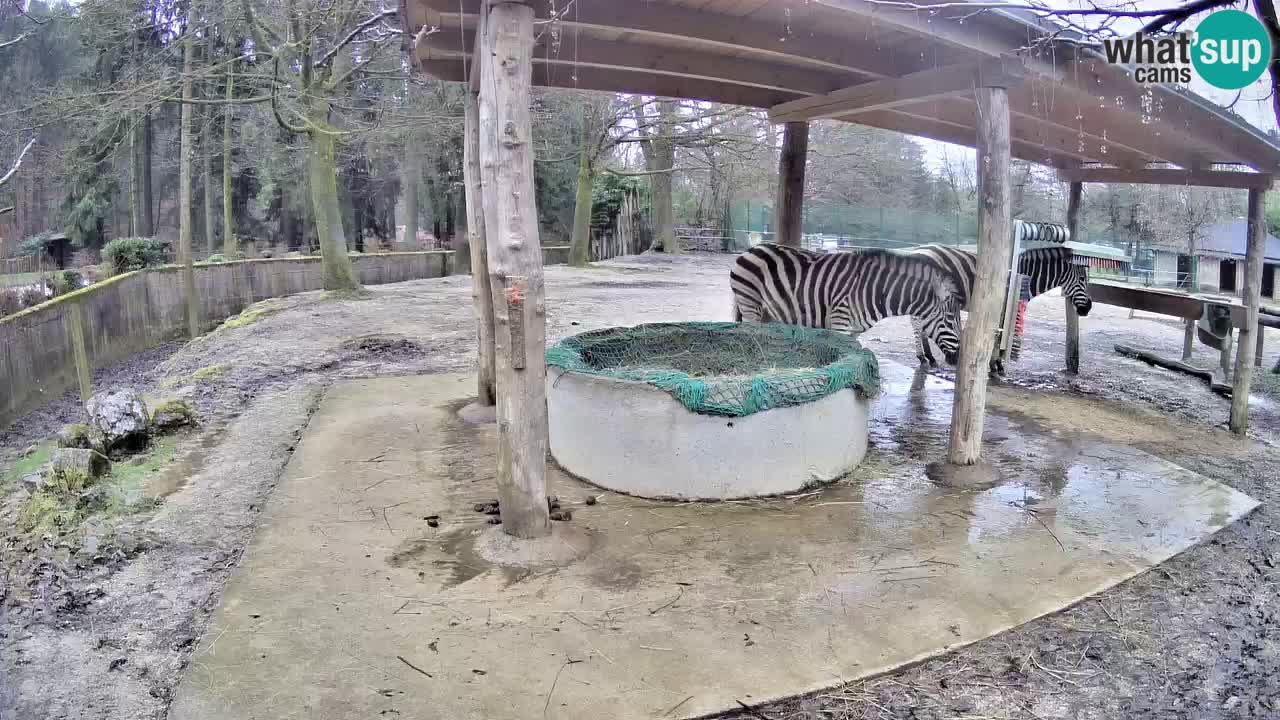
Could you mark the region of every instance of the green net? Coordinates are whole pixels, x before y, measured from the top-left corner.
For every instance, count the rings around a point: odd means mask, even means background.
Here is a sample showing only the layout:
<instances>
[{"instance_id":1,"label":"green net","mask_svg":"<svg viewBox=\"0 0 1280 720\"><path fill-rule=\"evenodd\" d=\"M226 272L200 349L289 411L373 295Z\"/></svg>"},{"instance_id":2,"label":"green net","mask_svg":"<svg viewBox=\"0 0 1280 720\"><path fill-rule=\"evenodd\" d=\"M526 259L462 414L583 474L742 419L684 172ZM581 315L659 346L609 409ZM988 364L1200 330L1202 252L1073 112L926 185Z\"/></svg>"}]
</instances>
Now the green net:
<instances>
[{"instance_id":1,"label":"green net","mask_svg":"<svg viewBox=\"0 0 1280 720\"><path fill-rule=\"evenodd\" d=\"M829 331L779 324L752 324L691 322L655 324L592 331L567 338L546 350L547 364L565 371L645 382L666 390L692 412L709 415L739 417L775 408L807 403L850 387L869 397L875 394L880 384L877 358L851 337Z\"/></svg>"}]
</instances>

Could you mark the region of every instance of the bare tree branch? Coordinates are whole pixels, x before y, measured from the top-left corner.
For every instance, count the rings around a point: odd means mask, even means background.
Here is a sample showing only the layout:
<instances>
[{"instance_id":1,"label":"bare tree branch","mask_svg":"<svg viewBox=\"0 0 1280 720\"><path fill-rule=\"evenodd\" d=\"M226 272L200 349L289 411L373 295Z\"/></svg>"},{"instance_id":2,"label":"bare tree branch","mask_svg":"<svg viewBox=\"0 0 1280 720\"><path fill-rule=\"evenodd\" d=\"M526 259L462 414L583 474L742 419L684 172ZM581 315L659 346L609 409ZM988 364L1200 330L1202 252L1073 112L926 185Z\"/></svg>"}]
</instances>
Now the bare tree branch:
<instances>
[{"instance_id":1,"label":"bare tree branch","mask_svg":"<svg viewBox=\"0 0 1280 720\"><path fill-rule=\"evenodd\" d=\"M12 166L3 176L0 176L0 188L9 182L19 169L24 158L33 145L36 143L36 138L32 138L22 150Z\"/></svg>"},{"instance_id":2,"label":"bare tree branch","mask_svg":"<svg viewBox=\"0 0 1280 720\"><path fill-rule=\"evenodd\" d=\"M370 17L358 25L346 36L332 48L323 55L315 62L315 66L323 66L330 62L336 54L349 44L359 35L386 18L393 17L399 13L395 10L386 10Z\"/></svg>"},{"instance_id":3,"label":"bare tree branch","mask_svg":"<svg viewBox=\"0 0 1280 720\"><path fill-rule=\"evenodd\" d=\"M0 50L4 49L17 44L30 37L33 33L27 32L7 41L0 42Z\"/></svg>"}]
</instances>

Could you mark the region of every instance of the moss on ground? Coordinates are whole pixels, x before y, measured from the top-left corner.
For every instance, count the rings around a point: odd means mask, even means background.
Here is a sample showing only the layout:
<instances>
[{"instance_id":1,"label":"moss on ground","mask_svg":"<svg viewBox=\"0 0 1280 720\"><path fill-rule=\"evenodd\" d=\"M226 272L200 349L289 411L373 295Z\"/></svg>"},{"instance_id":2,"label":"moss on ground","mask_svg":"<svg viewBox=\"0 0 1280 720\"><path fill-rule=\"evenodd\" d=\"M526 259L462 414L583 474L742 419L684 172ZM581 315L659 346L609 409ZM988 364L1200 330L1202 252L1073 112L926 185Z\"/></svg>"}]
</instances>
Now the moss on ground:
<instances>
[{"instance_id":1,"label":"moss on ground","mask_svg":"<svg viewBox=\"0 0 1280 720\"><path fill-rule=\"evenodd\" d=\"M250 325L271 314L276 311L261 307L250 307L239 314L224 321L219 328L221 330L236 329Z\"/></svg>"},{"instance_id":2,"label":"moss on ground","mask_svg":"<svg viewBox=\"0 0 1280 720\"><path fill-rule=\"evenodd\" d=\"M226 364L216 364L197 369L191 376L192 379L198 381L213 380L222 376L230 369L230 365Z\"/></svg>"},{"instance_id":3,"label":"moss on ground","mask_svg":"<svg viewBox=\"0 0 1280 720\"><path fill-rule=\"evenodd\" d=\"M18 528L21 532L37 536L48 535L57 536L75 529L84 519L80 511L74 504L66 502L65 498L53 493L42 490L32 495L19 510L17 521Z\"/></svg>"},{"instance_id":4,"label":"moss on ground","mask_svg":"<svg viewBox=\"0 0 1280 720\"><path fill-rule=\"evenodd\" d=\"M145 452L112 466L112 471L83 492L83 482L77 483L74 478L56 479L50 487L41 489L29 497L18 512L18 527L21 532L38 536L47 534L58 535L69 533L91 518L110 520L154 508L159 501L147 492L151 477L172 461L176 452L177 437L163 436L156 439ZM50 448L46 448L43 455L47 459Z\"/></svg>"}]
</instances>

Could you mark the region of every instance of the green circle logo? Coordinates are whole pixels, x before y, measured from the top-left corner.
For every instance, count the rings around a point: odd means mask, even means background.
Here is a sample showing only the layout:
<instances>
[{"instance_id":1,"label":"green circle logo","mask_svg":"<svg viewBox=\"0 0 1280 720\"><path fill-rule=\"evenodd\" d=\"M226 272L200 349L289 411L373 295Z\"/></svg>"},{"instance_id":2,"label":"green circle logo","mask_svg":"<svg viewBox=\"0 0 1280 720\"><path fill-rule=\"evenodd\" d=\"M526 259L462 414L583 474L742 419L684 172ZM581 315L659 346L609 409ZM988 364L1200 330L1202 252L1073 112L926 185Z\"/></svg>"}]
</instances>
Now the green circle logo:
<instances>
[{"instance_id":1,"label":"green circle logo","mask_svg":"<svg viewBox=\"0 0 1280 720\"><path fill-rule=\"evenodd\" d=\"M1256 81L1266 69L1271 56L1271 39L1264 25L1254 16L1240 10L1222 10L1209 14L1197 27L1192 56L1193 65L1204 80L1217 88L1231 90L1243 88Z\"/></svg>"}]
</instances>

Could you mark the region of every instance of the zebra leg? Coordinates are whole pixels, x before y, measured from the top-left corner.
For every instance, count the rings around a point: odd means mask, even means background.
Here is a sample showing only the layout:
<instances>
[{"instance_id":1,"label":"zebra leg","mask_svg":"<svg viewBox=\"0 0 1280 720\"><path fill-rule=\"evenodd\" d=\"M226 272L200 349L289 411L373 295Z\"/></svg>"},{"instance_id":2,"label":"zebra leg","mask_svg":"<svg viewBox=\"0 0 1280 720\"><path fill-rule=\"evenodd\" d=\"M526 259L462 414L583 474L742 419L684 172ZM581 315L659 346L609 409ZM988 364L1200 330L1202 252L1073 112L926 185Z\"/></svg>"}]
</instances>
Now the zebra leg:
<instances>
[{"instance_id":1,"label":"zebra leg","mask_svg":"<svg viewBox=\"0 0 1280 720\"><path fill-rule=\"evenodd\" d=\"M911 323L917 351L917 357L920 365L935 368L939 365L932 353L930 340L923 331L923 323L916 317L911 315Z\"/></svg>"},{"instance_id":2,"label":"zebra leg","mask_svg":"<svg viewBox=\"0 0 1280 720\"><path fill-rule=\"evenodd\" d=\"M765 321L763 310L760 306L749 300L740 297L735 299L734 308L735 322L744 323L761 323Z\"/></svg>"}]
</instances>

